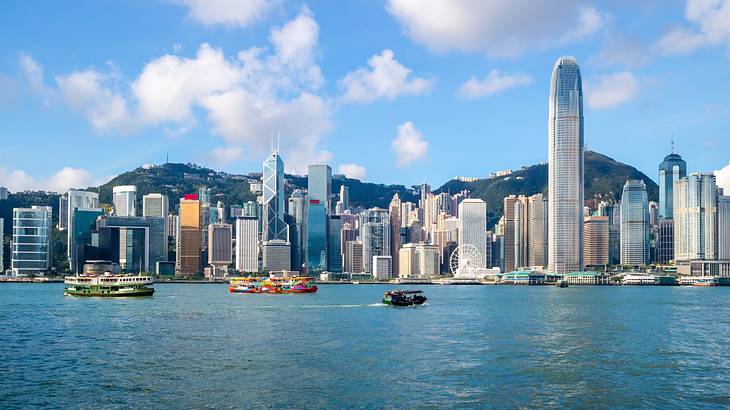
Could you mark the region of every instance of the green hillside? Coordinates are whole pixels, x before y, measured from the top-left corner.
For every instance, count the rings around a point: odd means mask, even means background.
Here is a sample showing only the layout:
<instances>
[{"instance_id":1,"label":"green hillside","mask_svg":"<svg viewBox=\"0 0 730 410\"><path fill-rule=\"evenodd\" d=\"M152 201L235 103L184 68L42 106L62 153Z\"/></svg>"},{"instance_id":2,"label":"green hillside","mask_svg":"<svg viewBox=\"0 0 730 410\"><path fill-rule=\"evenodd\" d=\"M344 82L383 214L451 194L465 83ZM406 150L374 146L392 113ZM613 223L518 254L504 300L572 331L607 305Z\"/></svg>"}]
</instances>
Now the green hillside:
<instances>
[{"instance_id":1,"label":"green hillside","mask_svg":"<svg viewBox=\"0 0 730 410\"><path fill-rule=\"evenodd\" d=\"M472 197L478 197L487 203L489 219L489 226L493 226L501 216L503 211L503 198L509 195L531 195L537 193L547 193L547 164L543 163L518 170L507 176L481 180L470 183L453 180L448 182L439 188L438 192L456 192L466 189L472 192ZM633 167L616 161L610 157L591 151L586 151L585 158L585 199L599 201L603 199L620 200L624 183L630 179L641 179L646 183L649 200L658 201L658 185L650 178Z\"/></svg>"}]
</instances>

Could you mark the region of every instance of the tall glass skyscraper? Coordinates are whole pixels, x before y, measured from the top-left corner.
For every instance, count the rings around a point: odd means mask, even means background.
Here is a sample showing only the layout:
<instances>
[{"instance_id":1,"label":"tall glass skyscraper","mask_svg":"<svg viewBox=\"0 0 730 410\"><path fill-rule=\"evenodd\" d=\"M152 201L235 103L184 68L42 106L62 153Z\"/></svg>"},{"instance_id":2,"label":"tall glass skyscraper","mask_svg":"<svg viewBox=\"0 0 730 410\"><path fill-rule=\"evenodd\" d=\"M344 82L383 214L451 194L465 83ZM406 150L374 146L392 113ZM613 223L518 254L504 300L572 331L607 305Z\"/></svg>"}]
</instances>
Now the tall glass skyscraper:
<instances>
[{"instance_id":1,"label":"tall glass skyscraper","mask_svg":"<svg viewBox=\"0 0 730 410\"><path fill-rule=\"evenodd\" d=\"M113 196L114 212L116 216L127 217L132 217L136 216L136 196L137 190L135 185L126 185L124 186L113 186Z\"/></svg>"},{"instance_id":2,"label":"tall glass skyscraper","mask_svg":"<svg viewBox=\"0 0 730 410\"><path fill-rule=\"evenodd\" d=\"M663 161L659 166L659 215L660 219L673 219L673 193L674 183L680 179L686 177L686 162L677 154L673 152L666 156Z\"/></svg>"},{"instance_id":3,"label":"tall glass skyscraper","mask_svg":"<svg viewBox=\"0 0 730 410\"><path fill-rule=\"evenodd\" d=\"M306 267L308 273L318 273L327 270L327 243L328 235L327 222L328 220L325 205L318 200L312 198L307 205L306 248Z\"/></svg>"},{"instance_id":4,"label":"tall glass skyscraper","mask_svg":"<svg viewBox=\"0 0 730 410\"><path fill-rule=\"evenodd\" d=\"M548 156L549 213L548 230L548 271L560 274L584 269L583 239L584 155L583 99L582 81L579 67L574 57L563 56L558 59L553 68L550 86L548 138L549 151Z\"/></svg>"},{"instance_id":5,"label":"tall glass skyscraper","mask_svg":"<svg viewBox=\"0 0 730 410\"><path fill-rule=\"evenodd\" d=\"M24 275L42 275L51 267L52 251L51 245L52 223L52 210L50 206L33 206L29 208L13 208L13 228L11 248L11 267L13 276Z\"/></svg>"},{"instance_id":6,"label":"tall glass skyscraper","mask_svg":"<svg viewBox=\"0 0 730 410\"><path fill-rule=\"evenodd\" d=\"M331 209L330 204L332 179L332 171L330 165L310 165L308 168L308 196L309 200L316 200L326 208L328 215Z\"/></svg>"},{"instance_id":7,"label":"tall glass skyscraper","mask_svg":"<svg viewBox=\"0 0 730 410\"><path fill-rule=\"evenodd\" d=\"M264 208L264 222L263 241L279 240L289 242L288 231L288 226L284 219L285 208L284 203L285 198L284 187L284 163L276 150L263 162L263 186Z\"/></svg>"},{"instance_id":8,"label":"tall glass skyscraper","mask_svg":"<svg viewBox=\"0 0 730 410\"><path fill-rule=\"evenodd\" d=\"M631 266L644 266L649 264L649 207L646 186L644 182L640 180L630 180L624 183L621 206L621 228L620 232L621 254L621 264Z\"/></svg>"}]
</instances>

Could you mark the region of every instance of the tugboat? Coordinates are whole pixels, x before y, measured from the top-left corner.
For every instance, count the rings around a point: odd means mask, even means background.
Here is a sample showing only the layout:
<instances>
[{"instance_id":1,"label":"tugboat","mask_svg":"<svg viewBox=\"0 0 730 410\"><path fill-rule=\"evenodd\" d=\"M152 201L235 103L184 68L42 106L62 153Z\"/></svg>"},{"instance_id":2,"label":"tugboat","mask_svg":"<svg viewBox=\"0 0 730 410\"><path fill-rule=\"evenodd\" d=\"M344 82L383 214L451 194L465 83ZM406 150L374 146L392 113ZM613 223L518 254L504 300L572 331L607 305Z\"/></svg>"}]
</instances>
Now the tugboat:
<instances>
[{"instance_id":1,"label":"tugboat","mask_svg":"<svg viewBox=\"0 0 730 410\"><path fill-rule=\"evenodd\" d=\"M387 305L396 306L410 306L421 305L427 301L427 299L419 289L414 291L392 291L384 293L383 303Z\"/></svg>"}]
</instances>

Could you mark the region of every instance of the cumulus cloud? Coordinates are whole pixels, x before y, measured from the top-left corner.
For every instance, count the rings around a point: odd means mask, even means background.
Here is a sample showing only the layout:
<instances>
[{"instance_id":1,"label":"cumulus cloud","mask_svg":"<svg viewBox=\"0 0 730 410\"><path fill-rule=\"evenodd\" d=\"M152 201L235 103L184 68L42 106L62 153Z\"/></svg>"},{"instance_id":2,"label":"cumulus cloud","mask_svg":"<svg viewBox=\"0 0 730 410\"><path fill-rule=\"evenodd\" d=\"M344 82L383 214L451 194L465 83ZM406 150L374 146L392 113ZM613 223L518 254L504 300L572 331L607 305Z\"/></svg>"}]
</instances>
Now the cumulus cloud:
<instances>
[{"instance_id":1,"label":"cumulus cloud","mask_svg":"<svg viewBox=\"0 0 730 410\"><path fill-rule=\"evenodd\" d=\"M580 0L524 0L515 2L511 0L431 0L426 2L419 0L388 0L387 10L400 23L405 34L415 41L439 52L451 50L482 51L494 56L515 56L524 52L529 48L545 48L576 41L597 31L604 25L606 18L598 11L592 8L582 7Z\"/></svg>"},{"instance_id":2,"label":"cumulus cloud","mask_svg":"<svg viewBox=\"0 0 730 410\"><path fill-rule=\"evenodd\" d=\"M234 26L243 27L248 26L265 16L266 14L277 2L276 0L171 0L174 3L188 8L188 17L196 21L206 25L212 25L221 24L227 26Z\"/></svg>"},{"instance_id":3,"label":"cumulus cloud","mask_svg":"<svg viewBox=\"0 0 730 410\"><path fill-rule=\"evenodd\" d=\"M724 189L724 195L730 195L730 162L726 166L714 172L716 177L717 185Z\"/></svg>"},{"instance_id":4,"label":"cumulus cloud","mask_svg":"<svg viewBox=\"0 0 730 410\"><path fill-rule=\"evenodd\" d=\"M392 141L392 148L396 155L398 166L409 166L414 162L425 158L426 156L429 144L411 121L408 121L397 127L398 133L397 137Z\"/></svg>"},{"instance_id":5,"label":"cumulus cloud","mask_svg":"<svg viewBox=\"0 0 730 410\"><path fill-rule=\"evenodd\" d=\"M586 102L588 106L594 109L605 109L614 107L632 99L636 96L639 88L638 82L633 74L628 71L624 71L613 74L593 77L586 82Z\"/></svg>"},{"instance_id":6,"label":"cumulus cloud","mask_svg":"<svg viewBox=\"0 0 730 410\"><path fill-rule=\"evenodd\" d=\"M106 181L94 179L90 173L83 169L68 167L64 167L56 172L47 179L36 179L22 170L17 170L9 171L0 166L0 185L7 187L11 192L21 192L27 190L41 190L57 192L63 192L70 188L84 188L101 184Z\"/></svg>"},{"instance_id":7,"label":"cumulus cloud","mask_svg":"<svg viewBox=\"0 0 730 410\"><path fill-rule=\"evenodd\" d=\"M391 100L400 95L417 95L429 92L433 84L433 80L414 76L412 75L412 70L404 66L395 59L393 51L385 48L380 54L373 55L367 62L370 69L361 67L347 74L339 83L344 92L343 98L347 101L356 102L369 102L379 99Z\"/></svg>"},{"instance_id":8,"label":"cumulus cloud","mask_svg":"<svg viewBox=\"0 0 730 410\"><path fill-rule=\"evenodd\" d=\"M466 99L473 99L491 95L516 87L530 84L533 80L530 76L523 74L502 74L498 69L492 69L484 79L480 79L475 76L473 76L459 88L458 95Z\"/></svg>"},{"instance_id":9,"label":"cumulus cloud","mask_svg":"<svg viewBox=\"0 0 730 410\"><path fill-rule=\"evenodd\" d=\"M657 43L659 50L665 54L688 54L707 44L718 45L723 45L730 50L730 0L687 0L685 10L685 17L692 27L675 27L668 31Z\"/></svg>"},{"instance_id":10,"label":"cumulus cloud","mask_svg":"<svg viewBox=\"0 0 730 410\"><path fill-rule=\"evenodd\" d=\"M223 162L229 161L237 148L261 150L268 147L271 131L280 131L283 156L298 160L320 162L331 157L331 153L318 149L322 136L331 129L331 101L317 94L324 82L318 62L319 27L308 8L303 8L296 17L280 27L273 27L269 34L270 47L245 49L232 56L227 56L222 50L204 42L193 56L165 54L146 63L138 76L124 84L122 76L114 71L107 73L91 68L56 77L58 93L70 108L87 118L93 127L101 132L110 131L131 132L145 126L161 126L168 135L180 136L198 125L201 110L213 133L221 137L227 145L209 156ZM292 171L303 171L308 164L289 161Z\"/></svg>"},{"instance_id":11,"label":"cumulus cloud","mask_svg":"<svg viewBox=\"0 0 730 410\"><path fill-rule=\"evenodd\" d=\"M21 53L19 57L19 64L24 77L35 91L45 91L43 69L29 54Z\"/></svg>"},{"instance_id":12,"label":"cumulus cloud","mask_svg":"<svg viewBox=\"0 0 730 410\"><path fill-rule=\"evenodd\" d=\"M56 82L61 96L71 109L84 115L94 128L101 131L107 131L113 129L128 131L132 128L132 120L126 99L107 85L109 78L103 74L92 69L81 71L76 71L69 74L56 77Z\"/></svg>"},{"instance_id":13,"label":"cumulus cloud","mask_svg":"<svg viewBox=\"0 0 730 410\"><path fill-rule=\"evenodd\" d=\"M366 169L364 166L353 163L343 164L339 165L338 169L338 173L344 175L349 178L354 179L363 180L366 176Z\"/></svg>"}]
</instances>

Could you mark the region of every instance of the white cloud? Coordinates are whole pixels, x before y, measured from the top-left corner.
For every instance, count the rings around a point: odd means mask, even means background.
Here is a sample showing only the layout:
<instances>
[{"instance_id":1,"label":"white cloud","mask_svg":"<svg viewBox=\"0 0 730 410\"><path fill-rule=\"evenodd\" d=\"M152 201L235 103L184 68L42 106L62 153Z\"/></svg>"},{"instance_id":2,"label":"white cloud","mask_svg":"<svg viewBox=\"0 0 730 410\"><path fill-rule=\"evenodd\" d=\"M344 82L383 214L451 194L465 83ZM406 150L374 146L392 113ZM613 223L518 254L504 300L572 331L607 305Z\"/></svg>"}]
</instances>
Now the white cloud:
<instances>
[{"instance_id":1,"label":"white cloud","mask_svg":"<svg viewBox=\"0 0 730 410\"><path fill-rule=\"evenodd\" d=\"M400 95L417 95L429 92L433 85L433 80L412 76L412 70L404 66L394 59L394 54L392 50L386 49L379 54L373 55L368 61L369 69L361 67L347 74L339 83L340 87L344 89L343 99L353 102L370 102L381 98L391 100Z\"/></svg>"},{"instance_id":2,"label":"white cloud","mask_svg":"<svg viewBox=\"0 0 730 410\"><path fill-rule=\"evenodd\" d=\"M43 69L29 54L21 53L19 57L19 64L24 76L28 82L35 91L45 91Z\"/></svg>"},{"instance_id":3,"label":"white cloud","mask_svg":"<svg viewBox=\"0 0 730 410\"><path fill-rule=\"evenodd\" d=\"M137 77L125 85L122 76L112 68L109 75L93 69L73 72L56 78L59 93L69 107L85 116L95 129L102 131L117 130L128 132L143 126L160 126L168 136L178 136L192 130L199 123L198 112L202 110L213 133L221 136L228 146L262 150L268 146L271 132L280 131L283 156L303 161L329 159L332 153L318 149L322 136L331 129L332 105L329 100L317 94L324 82L318 63L318 45L319 27L308 8L303 8L297 17L270 32L271 48L248 48L228 58L222 49L203 43L194 56L163 55L147 63ZM214 153L218 160L231 159L232 147L225 156L222 151ZM306 169L306 164L291 163L292 170Z\"/></svg>"},{"instance_id":4,"label":"white cloud","mask_svg":"<svg viewBox=\"0 0 730 410\"><path fill-rule=\"evenodd\" d=\"M717 185L724 189L724 195L730 195L730 163L719 170L714 171L716 177Z\"/></svg>"},{"instance_id":5,"label":"white cloud","mask_svg":"<svg viewBox=\"0 0 730 410\"><path fill-rule=\"evenodd\" d=\"M62 192L70 188L85 188L96 184L95 183L94 179L90 173L87 170L68 167L64 167L49 178L49 180L44 183L45 189L56 192Z\"/></svg>"},{"instance_id":6,"label":"white cloud","mask_svg":"<svg viewBox=\"0 0 730 410\"><path fill-rule=\"evenodd\" d=\"M586 102L588 106L594 109L602 109L611 108L630 100L636 96L639 88L638 82L633 74L628 71L618 72L618 73L590 78L586 83L585 87L586 95Z\"/></svg>"},{"instance_id":7,"label":"white cloud","mask_svg":"<svg viewBox=\"0 0 730 410\"><path fill-rule=\"evenodd\" d=\"M224 147L222 148L216 148L211 151L208 155L209 161L219 167L226 166L243 158L243 149L240 147Z\"/></svg>"},{"instance_id":8,"label":"white cloud","mask_svg":"<svg viewBox=\"0 0 730 410\"><path fill-rule=\"evenodd\" d=\"M530 76L523 74L502 74L498 69L492 69L484 79L479 79L475 76L473 76L459 88L458 93L462 98L473 99L495 94L511 88L530 84L533 80Z\"/></svg>"},{"instance_id":9,"label":"white cloud","mask_svg":"<svg viewBox=\"0 0 730 410\"><path fill-rule=\"evenodd\" d=\"M619 33L608 33L605 37L604 45L598 54L590 58L589 64L594 64L605 67L614 66L616 65L633 68L644 66L648 64L653 60L654 56L651 49L643 42L641 38Z\"/></svg>"},{"instance_id":10,"label":"white cloud","mask_svg":"<svg viewBox=\"0 0 730 410\"><path fill-rule=\"evenodd\" d=\"M133 126L132 119L128 107L127 100L108 86L109 77L95 70L89 69L84 71L77 71L69 74L56 77L59 92L70 108L84 115L97 130L104 131L112 129L118 129L128 133Z\"/></svg>"},{"instance_id":11,"label":"white cloud","mask_svg":"<svg viewBox=\"0 0 730 410\"><path fill-rule=\"evenodd\" d=\"M521 54L529 48L545 48L576 41L597 31L602 27L606 18L595 9L582 7L580 0L523 0L519 1L507 0L432 0L428 1L414 0L388 0L387 10L400 22L405 34L415 41L437 51L459 50L468 51L482 51L494 56L513 56Z\"/></svg>"},{"instance_id":12,"label":"white cloud","mask_svg":"<svg viewBox=\"0 0 730 410\"><path fill-rule=\"evenodd\" d=\"M250 25L263 17L278 1L273 0L171 0L175 3L188 8L188 16L192 19L204 24L209 25L221 24L227 26L235 26L244 27Z\"/></svg>"},{"instance_id":13,"label":"white cloud","mask_svg":"<svg viewBox=\"0 0 730 410\"><path fill-rule=\"evenodd\" d=\"M7 187L11 192L21 192L27 190L41 190L57 192L62 192L70 188L85 188L102 184L106 180L95 180L87 170L69 167L65 167L58 171L48 178L39 180L33 177L22 170L7 171L4 167L0 167L0 185Z\"/></svg>"},{"instance_id":14,"label":"white cloud","mask_svg":"<svg viewBox=\"0 0 730 410\"><path fill-rule=\"evenodd\" d=\"M338 173L344 175L348 178L362 180L366 177L366 169L364 166L353 163L349 163L347 164L343 164L339 165L338 169Z\"/></svg>"},{"instance_id":15,"label":"white cloud","mask_svg":"<svg viewBox=\"0 0 730 410\"><path fill-rule=\"evenodd\" d=\"M705 40L703 36L685 28L676 28L671 30L661 37L655 45L662 54L671 55L689 54L703 45Z\"/></svg>"},{"instance_id":16,"label":"white cloud","mask_svg":"<svg viewBox=\"0 0 730 410\"><path fill-rule=\"evenodd\" d=\"M687 0L685 10L685 17L692 27L674 27L663 36L656 44L657 48L664 54L688 54L707 44L723 45L730 50L730 0Z\"/></svg>"},{"instance_id":17,"label":"white cloud","mask_svg":"<svg viewBox=\"0 0 730 410\"><path fill-rule=\"evenodd\" d=\"M398 136L392 141L392 146L397 158L397 162L399 166L407 166L416 161L424 159L426 156L429 144L411 121L408 121L403 124L398 126Z\"/></svg>"}]
</instances>

